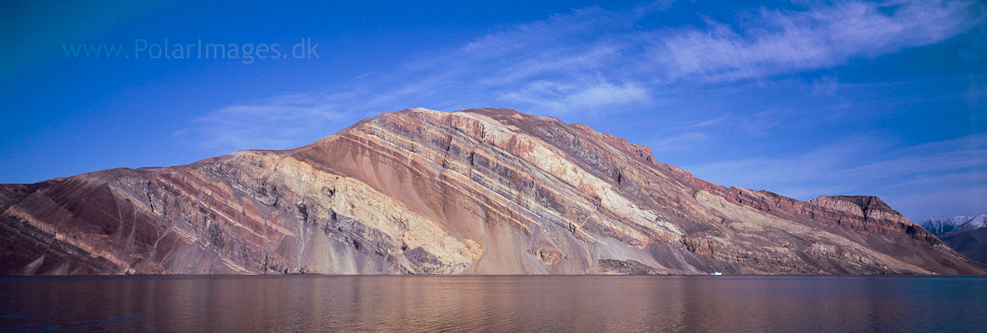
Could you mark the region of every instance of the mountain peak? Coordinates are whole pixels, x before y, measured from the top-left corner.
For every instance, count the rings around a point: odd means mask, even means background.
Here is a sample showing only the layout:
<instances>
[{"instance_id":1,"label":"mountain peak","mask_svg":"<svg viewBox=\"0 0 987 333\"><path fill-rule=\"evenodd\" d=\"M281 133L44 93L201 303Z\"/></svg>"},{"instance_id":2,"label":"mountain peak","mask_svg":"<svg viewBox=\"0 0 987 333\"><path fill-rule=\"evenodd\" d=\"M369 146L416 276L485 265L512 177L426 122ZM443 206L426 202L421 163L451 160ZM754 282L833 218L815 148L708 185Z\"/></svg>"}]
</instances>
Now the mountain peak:
<instances>
[{"instance_id":1,"label":"mountain peak","mask_svg":"<svg viewBox=\"0 0 987 333\"><path fill-rule=\"evenodd\" d=\"M976 218L975 216L956 216L948 218L935 218L923 220L917 223L937 236L941 236L949 233L955 229L962 226L968 222ZM985 212L981 217L987 216Z\"/></svg>"},{"instance_id":2,"label":"mountain peak","mask_svg":"<svg viewBox=\"0 0 987 333\"><path fill-rule=\"evenodd\" d=\"M976 216L958 216L950 218L929 219L921 221L920 225L934 234L941 239L944 243L958 252L978 261L987 263L987 213Z\"/></svg>"}]
</instances>

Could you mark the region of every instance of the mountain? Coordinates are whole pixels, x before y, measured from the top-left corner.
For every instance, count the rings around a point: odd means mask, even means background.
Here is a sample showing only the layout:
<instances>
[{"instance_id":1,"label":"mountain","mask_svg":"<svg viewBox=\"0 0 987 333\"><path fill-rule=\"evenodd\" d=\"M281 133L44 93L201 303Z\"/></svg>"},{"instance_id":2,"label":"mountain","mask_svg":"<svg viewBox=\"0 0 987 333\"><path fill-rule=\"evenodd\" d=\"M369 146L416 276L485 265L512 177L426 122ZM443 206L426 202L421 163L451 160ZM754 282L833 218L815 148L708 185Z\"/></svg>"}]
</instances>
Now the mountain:
<instances>
[{"instance_id":1,"label":"mountain","mask_svg":"<svg viewBox=\"0 0 987 333\"><path fill-rule=\"evenodd\" d=\"M939 236L947 234L956 228L974 219L974 216L955 216L957 217L945 218L938 218L922 220L918 224L935 235Z\"/></svg>"},{"instance_id":2,"label":"mountain","mask_svg":"<svg viewBox=\"0 0 987 333\"><path fill-rule=\"evenodd\" d=\"M940 238L944 243L958 252L980 262L987 263L987 213L977 216L961 216L943 219L930 219L924 220L919 224Z\"/></svg>"},{"instance_id":3,"label":"mountain","mask_svg":"<svg viewBox=\"0 0 987 333\"><path fill-rule=\"evenodd\" d=\"M763 191L721 186L701 180L679 168L657 162L649 148L579 125L504 109L476 109L449 113L415 108L367 119L307 146L283 151L242 151L181 166L106 170L33 184L0 186L0 274L266 274L270 273L371 274L708 274L715 271L730 274L985 274L985 266L956 253L931 234L872 196L824 196L805 202Z\"/></svg>"}]
</instances>

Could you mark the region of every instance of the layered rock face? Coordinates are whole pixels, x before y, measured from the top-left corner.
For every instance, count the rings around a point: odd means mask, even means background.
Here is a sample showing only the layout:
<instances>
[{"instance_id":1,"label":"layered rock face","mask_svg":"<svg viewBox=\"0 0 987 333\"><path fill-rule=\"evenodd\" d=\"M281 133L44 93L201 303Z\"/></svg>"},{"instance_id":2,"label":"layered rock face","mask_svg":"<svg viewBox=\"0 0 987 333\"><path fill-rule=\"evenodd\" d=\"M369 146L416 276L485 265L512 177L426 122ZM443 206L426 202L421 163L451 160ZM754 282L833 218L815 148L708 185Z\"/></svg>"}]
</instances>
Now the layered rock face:
<instances>
[{"instance_id":1,"label":"layered rock face","mask_svg":"<svg viewBox=\"0 0 987 333\"><path fill-rule=\"evenodd\" d=\"M764 191L724 187L700 180L681 169L657 162L648 148L581 126L504 109L477 109L449 113L416 108L368 119L312 144L287 151L243 151L177 167L108 170L29 185L0 186L0 274L274 274L297 273L342 274L706 274L716 271L732 274L984 274L985 266L963 257L874 197L820 197L807 203Z\"/></svg>"}]
</instances>

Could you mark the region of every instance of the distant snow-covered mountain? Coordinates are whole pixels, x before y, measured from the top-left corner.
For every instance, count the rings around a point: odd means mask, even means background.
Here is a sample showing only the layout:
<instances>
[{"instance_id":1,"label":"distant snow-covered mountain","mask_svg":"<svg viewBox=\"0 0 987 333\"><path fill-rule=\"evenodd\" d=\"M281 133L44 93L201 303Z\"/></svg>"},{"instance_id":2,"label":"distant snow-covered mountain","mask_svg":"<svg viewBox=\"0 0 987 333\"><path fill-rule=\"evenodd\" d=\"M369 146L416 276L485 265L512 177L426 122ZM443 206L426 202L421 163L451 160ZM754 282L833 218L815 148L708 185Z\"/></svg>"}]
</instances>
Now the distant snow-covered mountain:
<instances>
[{"instance_id":1,"label":"distant snow-covered mountain","mask_svg":"<svg viewBox=\"0 0 987 333\"><path fill-rule=\"evenodd\" d=\"M955 216L957 217L943 218L938 218L922 220L919 224L924 228L937 236L941 236L949 233L955 229L969 222L975 218L975 216Z\"/></svg>"},{"instance_id":2,"label":"distant snow-covered mountain","mask_svg":"<svg viewBox=\"0 0 987 333\"><path fill-rule=\"evenodd\" d=\"M958 252L978 261L987 263L987 213L976 216L960 216L949 218L929 219L918 222L921 226L938 237L946 244Z\"/></svg>"}]
</instances>

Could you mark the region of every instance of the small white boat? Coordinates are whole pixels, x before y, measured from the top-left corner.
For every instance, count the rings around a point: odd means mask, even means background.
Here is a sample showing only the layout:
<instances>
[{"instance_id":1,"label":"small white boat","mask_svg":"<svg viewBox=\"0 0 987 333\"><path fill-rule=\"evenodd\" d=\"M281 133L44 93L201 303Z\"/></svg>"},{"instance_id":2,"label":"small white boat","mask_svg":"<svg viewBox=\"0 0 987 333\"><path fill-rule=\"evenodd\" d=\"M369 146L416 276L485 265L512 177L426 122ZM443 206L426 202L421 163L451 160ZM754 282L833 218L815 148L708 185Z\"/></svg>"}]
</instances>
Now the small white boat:
<instances>
[{"instance_id":1,"label":"small white boat","mask_svg":"<svg viewBox=\"0 0 987 333\"><path fill-rule=\"evenodd\" d=\"M720 272L714 272L709 275L715 276L719 276L723 274Z\"/></svg>"}]
</instances>

